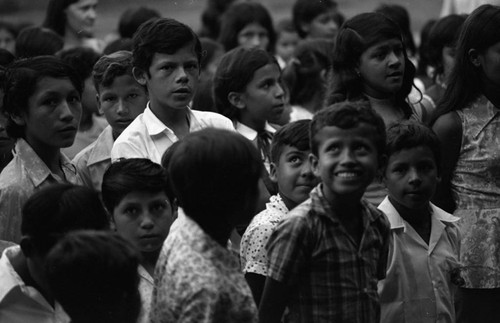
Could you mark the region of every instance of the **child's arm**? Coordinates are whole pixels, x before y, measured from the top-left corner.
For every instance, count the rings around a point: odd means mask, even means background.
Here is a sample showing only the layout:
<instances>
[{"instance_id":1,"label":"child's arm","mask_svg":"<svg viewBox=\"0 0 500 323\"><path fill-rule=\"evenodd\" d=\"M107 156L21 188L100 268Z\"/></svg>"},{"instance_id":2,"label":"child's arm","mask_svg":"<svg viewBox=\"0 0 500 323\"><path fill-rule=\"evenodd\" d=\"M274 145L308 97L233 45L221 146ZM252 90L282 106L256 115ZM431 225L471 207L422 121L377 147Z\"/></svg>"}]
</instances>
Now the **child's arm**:
<instances>
[{"instance_id":1,"label":"child's arm","mask_svg":"<svg viewBox=\"0 0 500 323\"><path fill-rule=\"evenodd\" d=\"M263 291L262 299L259 306L259 323L277 323L281 322L281 319L290 295L292 290L292 286L287 285L268 277L265 282L264 293Z\"/></svg>"},{"instance_id":2,"label":"child's arm","mask_svg":"<svg viewBox=\"0 0 500 323\"><path fill-rule=\"evenodd\" d=\"M456 112L450 112L443 115L437 119L432 128L440 140L441 146L441 180L437 187L436 192L432 200L437 205L446 211L452 213L456 206L451 194L451 179L457 162L461 147L462 133L462 127L460 118Z\"/></svg>"},{"instance_id":3,"label":"child's arm","mask_svg":"<svg viewBox=\"0 0 500 323\"><path fill-rule=\"evenodd\" d=\"M263 292L266 279L266 277L262 275L254 273L249 272L245 274L245 278L251 290L256 304L259 306Z\"/></svg>"}]
</instances>

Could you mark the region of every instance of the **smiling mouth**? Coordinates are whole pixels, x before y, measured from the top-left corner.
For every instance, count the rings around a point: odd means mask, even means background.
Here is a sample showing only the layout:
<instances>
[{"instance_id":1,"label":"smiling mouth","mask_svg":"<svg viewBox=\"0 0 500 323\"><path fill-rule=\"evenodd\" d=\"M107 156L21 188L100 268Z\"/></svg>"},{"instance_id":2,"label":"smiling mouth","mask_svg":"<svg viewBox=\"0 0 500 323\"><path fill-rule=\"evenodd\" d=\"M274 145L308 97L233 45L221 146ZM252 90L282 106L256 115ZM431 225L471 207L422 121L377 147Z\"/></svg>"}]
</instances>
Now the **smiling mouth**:
<instances>
[{"instance_id":1,"label":"smiling mouth","mask_svg":"<svg viewBox=\"0 0 500 323\"><path fill-rule=\"evenodd\" d=\"M349 179L358 178L361 174L360 172L354 171L344 171L340 172L336 172L335 175L336 176L345 179Z\"/></svg>"}]
</instances>

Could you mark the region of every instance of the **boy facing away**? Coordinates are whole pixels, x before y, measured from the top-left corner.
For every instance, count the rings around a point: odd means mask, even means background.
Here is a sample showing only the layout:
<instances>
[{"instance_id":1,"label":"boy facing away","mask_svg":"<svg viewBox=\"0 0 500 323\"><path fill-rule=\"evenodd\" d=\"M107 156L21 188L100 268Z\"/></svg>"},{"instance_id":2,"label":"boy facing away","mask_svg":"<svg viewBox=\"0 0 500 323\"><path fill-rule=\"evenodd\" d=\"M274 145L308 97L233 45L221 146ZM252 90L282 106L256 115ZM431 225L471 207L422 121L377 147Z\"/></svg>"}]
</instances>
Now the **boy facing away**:
<instances>
[{"instance_id":1,"label":"boy facing away","mask_svg":"<svg viewBox=\"0 0 500 323\"><path fill-rule=\"evenodd\" d=\"M134 79L132 72L132 53L128 51L119 51L112 54L101 57L94 66L92 76L97 91L96 98L99 110L105 117L109 124L95 141L76 155L73 161L85 185L100 192L104 173L111 163L111 150L116 139L127 126L140 114L144 111L148 100L146 89Z\"/></svg>"},{"instance_id":2,"label":"boy facing away","mask_svg":"<svg viewBox=\"0 0 500 323\"><path fill-rule=\"evenodd\" d=\"M278 194L271 197L264 210L255 216L246 230L241 241L240 252L241 266L254 297L256 304L259 304L267 274L267 255L265 246L273 230L282 220L286 218L289 211L309 198L310 191L318 184L318 180L313 174L309 160L310 148L309 132L310 120L301 120L286 125L275 133L272 141L271 150L270 179L278 184Z\"/></svg>"},{"instance_id":3,"label":"boy facing away","mask_svg":"<svg viewBox=\"0 0 500 323\"><path fill-rule=\"evenodd\" d=\"M439 179L440 151L439 140L431 130L424 125L411 121L406 121L390 127L387 132L387 151L388 163L384 173L384 180L390 195L377 207L386 214L391 226L391 231L386 278L379 283L379 292L381 304L381 322L393 323L456 322L455 313L454 296L456 288L455 283L459 283L459 259L460 237L457 224L458 218L446 212L429 202L434 193Z\"/></svg>"},{"instance_id":4,"label":"boy facing away","mask_svg":"<svg viewBox=\"0 0 500 323\"><path fill-rule=\"evenodd\" d=\"M173 19L165 18L151 20L143 24L135 34L133 40L133 73L135 78L139 83L147 88L150 100L143 114L139 115L122 133L115 142L111 154L112 161L122 158L148 158L160 165L162 155L171 145L191 132L210 127L234 130L232 122L223 116L212 112L192 110L188 107L197 88L200 70L200 62L202 50L200 42L196 34L187 26Z\"/></svg>"},{"instance_id":5,"label":"boy facing away","mask_svg":"<svg viewBox=\"0 0 500 323\"><path fill-rule=\"evenodd\" d=\"M323 182L311 191L310 199L295 208L272 234L266 247L268 252L268 274L259 310L260 322L279 322L284 309L288 304L290 322L380 322L380 309L377 291L377 282L385 277L389 234L389 224L384 214L362 199L365 189L375 176L384 158L385 138L385 128L383 120L365 102L342 102L320 111L314 116L311 126L311 161L313 172Z\"/></svg>"}]
</instances>

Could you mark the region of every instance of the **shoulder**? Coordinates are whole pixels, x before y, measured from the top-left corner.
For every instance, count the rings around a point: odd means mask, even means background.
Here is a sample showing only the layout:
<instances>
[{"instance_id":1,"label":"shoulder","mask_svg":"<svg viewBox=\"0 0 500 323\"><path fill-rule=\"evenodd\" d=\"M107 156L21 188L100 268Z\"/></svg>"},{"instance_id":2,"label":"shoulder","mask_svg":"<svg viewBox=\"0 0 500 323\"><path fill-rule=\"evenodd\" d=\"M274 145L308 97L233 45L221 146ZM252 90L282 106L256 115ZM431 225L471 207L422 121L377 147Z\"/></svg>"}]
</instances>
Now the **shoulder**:
<instances>
[{"instance_id":1,"label":"shoulder","mask_svg":"<svg viewBox=\"0 0 500 323\"><path fill-rule=\"evenodd\" d=\"M439 138L461 138L462 134L462 123L460 118L457 112L451 111L437 118L432 127L433 130Z\"/></svg>"},{"instance_id":2,"label":"shoulder","mask_svg":"<svg viewBox=\"0 0 500 323\"><path fill-rule=\"evenodd\" d=\"M201 122L203 122L211 126L232 130L234 130L234 127L232 121L228 118L218 113L209 111L191 110L192 114Z\"/></svg>"}]
</instances>

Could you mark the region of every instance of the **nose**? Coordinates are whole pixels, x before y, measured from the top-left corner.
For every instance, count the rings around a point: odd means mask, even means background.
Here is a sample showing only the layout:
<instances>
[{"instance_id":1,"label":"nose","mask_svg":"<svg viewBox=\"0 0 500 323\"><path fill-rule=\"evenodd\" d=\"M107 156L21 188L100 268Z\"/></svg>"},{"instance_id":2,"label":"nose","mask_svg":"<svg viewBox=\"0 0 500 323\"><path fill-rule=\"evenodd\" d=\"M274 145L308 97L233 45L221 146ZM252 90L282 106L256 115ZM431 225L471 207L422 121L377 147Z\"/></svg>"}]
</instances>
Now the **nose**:
<instances>
[{"instance_id":1,"label":"nose","mask_svg":"<svg viewBox=\"0 0 500 323\"><path fill-rule=\"evenodd\" d=\"M277 84L276 92L275 94L277 98L284 98L285 94L285 91L283 86L279 81Z\"/></svg>"},{"instance_id":2,"label":"nose","mask_svg":"<svg viewBox=\"0 0 500 323\"><path fill-rule=\"evenodd\" d=\"M389 55L389 65L392 66L399 66L401 63L401 55L397 55L394 51L390 51L392 52Z\"/></svg>"},{"instance_id":3,"label":"nose","mask_svg":"<svg viewBox=\"0 0 500 323\"><path fill-rule=\"evenodd\" d=\"M119 116L123 116L127 114L128 112L127 104L121 99L120 99L117 104L117 107L116 112Z\"/></svg>"},{"instance_id":4,"label":"nose","mask_svg":"<svg viewBox=\"0 0 500 323\"><path fill-rule=\"evenodd\" d=\"M188 77L186 72L183 66L179 66L178 69L177 76L176 78L178 83L187 83L188 81Z\"/></svg>"},{"instance_id":5,"label":"nose","mask_svg":"<svg viewBox=\"0 0 500 323\"><path fill-rule=\"evenodd\" d=\"M88 16L93 22L96 18L97 14L96 13L96 9L94 8L92 8L88 10Z\"/></svg>"},{"instance_id":6,"label":"nose","mask_svg":"<svg viewBox=\"0 0 500 323\"><path fill-rule=\"evenodd\" d=\"M409 183L413 185L417 185L421 183L421 180L420 175L417 169L413 168L410 168L409 170L408 179Z\"/></svg>"},{"instance_id":7,"label":"nose","mask_svg":"<svg viewBox=\"0 0 500 323\"><path fill-rule=\"evenodd\" d=\"M73 107L69 105L67 101L63 101L60 105L60 119L66 122L69 122L73 120L77 114L81 114L81 105L79 102L78 107Z\"/></svg>"},{"instance_id":8,"label":"nose","mask_svg":"<svg viewBox=\"0 0 500 323\"><path fill-rule=\"evenodd\" d=\"M344 148L341 154L340 158L341 164L345 165L352 164L355 162L355 156L353 150L349 148Z\"/></svg>"},{"instance_id":9,"label":"nose","mask_svg":"<svg viewBox=\"0 0 500 323\"><path fill-rule=\"evenodd\" d=\"M300 173L302 177L310 177L314 176L313 173L310 161L309 162L309 158L307 158L305 162L302 165L301 169L301 173Z\"/></svg>"},{"instance_id":10,"label":"nose","mask_svg":"<svg viewBox=\"0 0 500 323\"><path fill-rule=\"evenodd\" d=\"M152 216L149 212L145 212L145 213L142 217L140 225L142 229L149 230L153 228L154 226L154 222L152 218Z\"/></svg>"}]
</instances>

